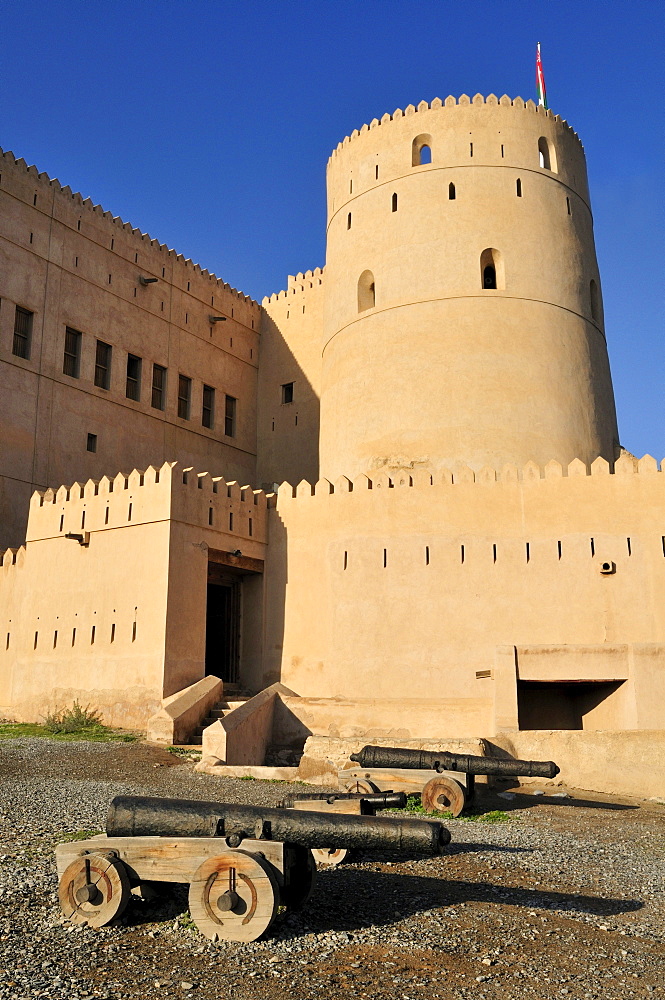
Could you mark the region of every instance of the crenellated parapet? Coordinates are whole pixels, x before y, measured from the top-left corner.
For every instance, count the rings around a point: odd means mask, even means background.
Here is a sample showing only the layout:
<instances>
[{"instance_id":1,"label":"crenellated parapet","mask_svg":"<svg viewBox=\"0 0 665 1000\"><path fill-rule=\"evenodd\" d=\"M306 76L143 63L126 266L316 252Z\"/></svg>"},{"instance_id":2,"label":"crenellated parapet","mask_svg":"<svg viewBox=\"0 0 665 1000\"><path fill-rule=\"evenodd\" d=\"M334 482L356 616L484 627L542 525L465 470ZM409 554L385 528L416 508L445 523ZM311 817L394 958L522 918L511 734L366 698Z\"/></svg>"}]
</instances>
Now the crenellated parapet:
<instances>
[{"instance_id":1,"label":"crenellated parapet","mask_svg":"<svg viewBox=\"0 0 665 1000\"><path fill-rule=\"evenodd\" d=\"M324 268L318 267L304 272L300 272L296 275L289 275L287 281L287 288L263 298L262 305L266 308L275 303L288 302L296 295L306 296L310 290L316 292L323 284Z\"/></svg>"},{"instance_id":2,"label":"crenellated parapet","mask_svg":"<svg viewBox=\"0 0 665 1000\"><path fill-rule=\"evenodd\" d=\"M41 539L71 536L85 545L89 544L91 533L117 530L122 528L168 520L181 522L228 536L265 542L267 537L266 514L270 497L261 490L187 467L183 468L176 462L168 462L157 468L150 466L144 470L137 470L61 487L56 490L36 491L31 498L27 535L28 544Z\"/></svg>"},{"instance_id":3,"label":"crenellated parapet","mask_svg":"<svg viewBox=\"0 0 665 1000\"><path fill-rule=\"evenodd\" d=\"M12 152L0 149L0 173L11 174L13 187L16 193L26 204L44 212L53 214L61 224L110 248L112 240L114 252L119 253L123 242L129 262L139 265L140 269L158 277L166 277L179 287L185 288L193 280L203 287L198 290L206 299L209 294L208 288L218 290L218 294L249 308L252 316L259 309L258 303L205 268L156 239L77 192L29 164L22 158L16 158ZM162 275L163 269L168 269L168 275ZM10 186L6 183L2 183L5 190ZM186 288L193 293L197 290Z\"/></svg>"},{"instance_id":4,"label":"crenellated parapet","mask_svg":"<svg viewBox=\"0 0 665 1000\"><path fill-rule=\"evenodd\" d=\"M358 137L382 125L428 111L440 112L457 106L466 108L487 106L491 107L512 108L518 111L530 112L549 119L568 132L582 145L578 135L565 119L531 100L524 101L521 97L511 98L505 94L498 98L493 94L486 96L477 93L471 98L464 93L458 98L450 95L443 101L437 97L430 102L422 101L417 105L410 104L403 109L398 108L391 114L386 112L380 119L375 118L368 124L363 124L359 129L355 129L341 140L331 154L329 162L347 145Z\"/></svg>"}]
</instances>

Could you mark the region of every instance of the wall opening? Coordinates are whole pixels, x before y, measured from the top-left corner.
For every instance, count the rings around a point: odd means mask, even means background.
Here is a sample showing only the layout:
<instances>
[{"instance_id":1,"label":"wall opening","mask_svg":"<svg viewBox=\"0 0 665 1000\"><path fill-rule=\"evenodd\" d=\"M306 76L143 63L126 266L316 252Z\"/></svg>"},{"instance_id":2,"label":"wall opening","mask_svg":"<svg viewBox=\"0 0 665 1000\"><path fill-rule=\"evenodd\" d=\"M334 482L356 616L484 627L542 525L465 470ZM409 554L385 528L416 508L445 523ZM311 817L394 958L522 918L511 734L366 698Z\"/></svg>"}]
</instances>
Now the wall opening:
<instances>
[{"instance_id":1,"label":"wall opening","mask_svg":"<svg viewBox=\"0 0 665 1000\"><path fill-rule=\"evenodd\" d=\"M358 311L361 312L375 307L375 283L373 274L369 269L362 272L358 282Z\"/></svg>"},{"instance_id":2,"label":"wall opening","mask_svg":"<svg viewBox=\"0 0 665 1000\"><path fill-rule=\"evenodd\" d=\"M522 183L520 178L519 177L516 181L516 193L517 197L522 197Z\"/></svg>"},{"instance_id":3,"label":"wall opening","mask_svg":"<svg viewBox=\"0 0 665 1000\"><path fill-rule=\"evenodd\" d=\"M451 182L448 189L448 194L449 200L456 200L456 192L455 183Z\"/></svg>"},{"instance_id":4,"label":"wall opening","mask_svg":"<svg viewBox=\"0 0 665 1000\"><path fill-rule=\"evenodd\" d=\"M392 196L392 212L396 212L397 211L398 199L397 193L393 193Z\"/></svg>"},{"instance_id":5,"label":"wall opening","mask_svg":"<svg viewBox=\"0 0 665 1000\"><path fill-rule=\"evenodd\" d=\"M624 681L562 682L518 681L517 689L518 701L518 724L520 730L589 730L607 728L607 715L610 705L598 714L598 725L594 724L593 713L621 687Z\"/></svg>"},{"instance_id":6,"label":"wall opening","mask_svg":"<svg viewBox=\"0 0 665 1000\"><path fill-rule=\"evenodd\" d=\"M239 670L239 652L241 593L241 578L223 574L221 566L209 566L209 578L207 586L205 668L206 675L214 675L229 683L237 683ZM210 579L210 570L214 570L214 580Z\"/></svg>"},{"instance_id":7,"label":"wall opening","mask_svg":"<svg viewBox=\"0 0 665 1000\"><path fill-rule=\"evenodd\" d=\"M352 218L352 213L349 212L347 216L347 230L351 230Z\"/></svg>"},{"instance_id":8,"label":"wall opening","mask_svg":"<svg viewBox=\"0 0 665 1000\"><path fill-rule=\"evenodd\" d=\"M431 147L432 139L429 134L420 134L414 138L412 145L412 166L432 164L432 152Z\"/></svg>"},{"instance_id":9,"label":"wall opening","mask_svg":"<svg viewBox=\"0 0 665 1000\"><path fill-rule=\"evenodd\" d=\"M482 253L480 258L481 286L483 290L494 289L502 290L505 289L505 274L502 254L498 250L491 248L487 248Z\"/></svg>"},{"instance_id":10,"label":"wall opening","mask_svg":"<svg viewBox=\"0 0 665 1000\"><path fill-rule=\"evenodd\" d=\"M556 157L554 146L550 143L548 139L544 137L540 137L538 141L539 164L541 168L549 170L555 173L557 172Z\"/></svg>"}]
</instances>

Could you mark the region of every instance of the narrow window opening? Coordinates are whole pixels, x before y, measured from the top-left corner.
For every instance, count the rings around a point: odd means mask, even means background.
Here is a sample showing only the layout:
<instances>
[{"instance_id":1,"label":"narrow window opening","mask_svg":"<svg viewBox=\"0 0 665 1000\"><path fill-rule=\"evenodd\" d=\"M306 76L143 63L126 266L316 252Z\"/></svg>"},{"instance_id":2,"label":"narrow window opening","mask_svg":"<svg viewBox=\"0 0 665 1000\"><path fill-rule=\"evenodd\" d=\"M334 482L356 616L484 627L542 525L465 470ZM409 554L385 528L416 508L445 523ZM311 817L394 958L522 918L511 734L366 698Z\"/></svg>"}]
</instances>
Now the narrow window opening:
<instances>
[{"instance_id":1,"label":"narrow window opening","mask_svg":"<svg viewBox=\"0 0 665 1000\"><path fill-rule=\"evenodd\" d=\"M31 231L29 241L31 245L33 242L33 234Z\"/></svg>"},{"instance_id":2,"label":"narrow window opening","mask_svg":"<svg viewBox=\"0 0 665 1000\"><path fill-rule=\"evenodd\" d=\"M213 508L211 507L209 508L208 517L208 522L209 526L213 526Z\"/></svg>"},{"instance_id":3,"label":"narrow window opening","mask_svg":"<svg viewBox=\"0 0 665 1000\"><path fill-rule=\"evenodd\" d=\"M496 563L497 559L497 546L495 542L493 545L493 562Z\"/></svg>"},{"instance_id":4,"label":"narrow window opening","mask_svg":"<svg viewBox=\"0 0 665 1000\"><path fill-rule=\"evenodd\" d=\"M501 144L501 157L504 158L504 146L505 145Z\"/></svg>"},{"instance_id":5,"label":"narrow window opening","mask_svg":"<svg viewBox=\"0 0 665 1000\"><path fill-rule=\"evenodd\" d=\"M162 300L160 304L161 308L162 313L164 310L164 303Z\"/></svg>"},{"instance_id":6,"label":"narrow window opening","mask_svg":"<svg viewBox=\"0 0 665 1000\"><path fill-rule=\"evenodd\" d=\"M383 548L383 567L386 568L387 566L387 549Z\"/></svg>"},{"instance_id":7,"label":"narrow window opening","mask_svg":"<svg viewBox=\"0 0 665 1000\"><path fill-rule=\"evenodd\" d=\"M91 453L96 453L97 449L97 435L92 433L87 433L87 451Z\"/></svg>"},{"instance_id":8,"label":"narrow window opening","mask_svg":"<svg viewBox=\"0 0 665 1000\"><path fill-rule=\"evenodd\" d=\"M350 182L349 193L352 193L353 191L353 181L351 178Z\"/></svg>"},{"instance_id":9,"label":"narrow window opening","mask_svg":"<svg viewBox=\"0 0 665 1000\"><path fill-rule=\"evenodd\" d=\"M186 311L185 316L185 324L188 324L188 314Z\"/></svg>"},{"instance_id":10,"label":"narrow window opening","mask_svg":"<svg viewBox=\"0 0 665 1000\"><path fill-rule=\"evenodd\" d=\"M94 645L95 639L96 627L94 624L91 629L91 636L90 643Z\"/></svg>"},{"instance_id":11,"label":"narrow window opening","mask_svg":"<svg viewBox=\"0 0 665 1000\"><path fill-rule=\"evenodd\" d=\"M525 547L526 553L526 562L529 563L530 559L530 543L527 542Z\"/></svg>"},{"instance_id":12,"label":"narrow window opening","mask_svg":"<svg viewBox=\"0 0 665 1000\"><path fill-rule=\"evenodd\" d=\"M465 546L461 544L460 551L461 563L464 564L465 560Z\"/></svg>"},{"instance_id":13,"label":"narrow window opening","mask_svg":"<svg viewBox=\"0 0 665 1000\"><path fill-rule=\"evenodd\" d=\"M190 416L191 390L191 378L183 375L179 375L178 384L178 404L177 409L178 417L182 419L189 420Z\"/></svg>"},{"instance_id":14,"label":"narrow window opening","mask_svg":"<svg viewBox=\"0 0 665 1000\"><path fill-rule=\"evenodd\" d=\"M10 646L10 633L8 632L6 636L6 650L8 650Z\"/></svg>"},{"instance_id":15,"label":"narrow window opening","mask_svg":"<svg viewBox=\"0 0 665 1000\"><path fill-rule=\"evenodd\" d=\"M105 510L105 519L104 523L107 524L109 523L109 509L111 509L107 506Z\"/></svg>"},{"instance_id":16,"label":"narrow window opening","mask_svg":"<svg viewBox=\"0 0 665 1000\"><path fill-rule=\"evenodd\" d=\"M213 429L214 425L215 393L215 388L204 384L203 388L202 409L202 425L209 429Z\"/></svg>"},{"instance_id":17,"label":"narrow window opening","mask_svg":"<svg viewBox=\"0 0 665 1000\"><path fill-rule=\"evenodd\" d=\"M71 645L74 646L76 641L76 627L72 628L72 632Z\"/></svg>"},{"instance_id":18,"label":"narrow window opening","mask_svg":"<svg viewBox=\"0 0 665 1000\"><path fill-rule=\"evenodd\" d=\"M632 555L631 538L627 536L627 548L629 558Z\"/></svg>"},{"instance_id":19,"label":"narrow window opening","mask_svg":"<svg viewBox=\"0 0 665 1000\"><path fill-rule=\"evenodd\" d=\"M114 248L114 240L112 237L111 241L111 245L110 247L112 251Z\"/></svg>"},{"instance_id":20,"label":"narrow window opening","mask_svg":"<svg viewBox=\"0 0 665 1000\"><path fill-rule=\"evenodd\" d=\"M451 182L448 189L448 194L449 200L456 200L456 192L455 183Z\"/></svg>"},{"instance_id":21,"label":"narrow window opening","mask_svg":"<svg viewBox=\"0 0 665 1000\"><path fill-rule=\"evenodd\" d=\"M522 197L522 183L520 178L519 177L516 181L516 193L517 197Z\"/></svg>"},{"instance_id":22,"label":"narrow window opening","mask_svg":"<svg viewBox=\"0 0 665 1000\"><path fill-rule=\"evenodd\" d=\"M570 198L566 197L567 213L570 217L571 213L571 207Z\"/></svg>"},{"instance_id":23,"label":"narrow window opening","mask_svg":"<svg viewBox=\"0 0 665 1000\"><path fill-rule=\"evenodd\" d=\"M249 537L253 537L253 522L252 517L248 518L248 531Z\"/></svg>"},{"instance_id":24,"label":"narrow window opening","mask_svg":"<svg viewBox=\"0 0 665 1000\"><path fill-rule=\"evenodd\" d=\"M64 523L64 515L65 514L61 515L60 520L59 531L61 532L63 531Z\"/></svg>"},{"instance_id":25,"label":"narrow window opening","mask_svg":"<svg viewBox=\"0 0 665 1000\"><path fill-rule=\"evenodd\" d=\"M79 262L79 257L77 256L75 256L75 267L78 268Z\"/></svg>"},{"instance_id":26,"label":"narrow window opening","mask_svg":"<svg viewBox=\"0 0 665 1000\"><path fill-rule=\"evenodd\" d=\"M272 429L273 433L275 429L275 422L273 418L272 420Z\"/></svg>"},{"instance_id":27,"label":"narrow window opening","mask_svg":"<svg viewBox=\"0 0 665 1000\"><path fill-rule=\"evenodd\" d=\"M112 282L112 274L109 273L108 276L108 284L110 285Z\"/></svg>"},{"instance_id":28,"label":"narrow window opening","mask_svg":"<svg viewBox=\"0 0 665 1000\"><path fill-rule=\"evenodd\" d=\"M108 390L110 386L112 348L110 345L98 340L96 344L96 354L94 384L98 387Z\"/></svg>"},{"instance_id":29,"label":"narrow window opening","mask_svg":"<svg viewBox=\"0 0 665 1000\"><path fill-rule=\"evenodd\" d=\"M58 631L56 630L54 631L53 640L53 646L54 650L57 646L58 636Z\"/></svg>"},{"instance_id":30,"label":"narrow window opening","mask_svg":"<svg viewBox=\"0 0 665 1000\"><path fill-rule=\"evenodd\" d=\"M377 164L375 167L375 179L377 179L378 181L379 175L379 167Z\"/></svg>"},{"instance_id":31,"label":"narrow window opening","mask_svg":"<svg viewBox=\"0 0 665 1000\"><path fill-rule=\"evenodd\" d=\"M430 563L430 550L429 546L425 546L425 563L428 567Z\"/></svg>"},{"instance_id":32,"label":"narrow window opening","mask_svg":"<svg viewBox=\"0 0 665 1000\"><path fill-rule=\"evenodd\" d=\"M166 375L166 367L153 363L151 397L151 406L156 409L163 411L165 407Z\"/></svg>"},{"instance_id":33,"label":"narrow window opening","mask_svg":"<svg viewBox=\"0 0 665 1000\"><path fill-rule=\"evenodd\" d=\"M126 373L126 397L135 401L140 401L142 358L128 353Z\"/></svg>"},{"instance_id":34,"label":"narrow window opening","mask_svg":"<svg viewBox=\"0 0 665 1000\"><path fill-rule=\"evenodd\" d=\"M225 435L231 437L235 437L236 431L237 399L229 395L225 395Z\"/></svg>"},{"instance_id":35,"label":"narrow window opening","mask_svg":"<svg viewBox=\"0 0 665 1000\"><path fill-rule=\"evenodd\" d=\"M37 202L37 194L35 194L33 198L33 206L36 206Z\"/></svg>"},{"instance_id":36,"label":"narrow window opening","mask_svg":"<svg viewBox=\"0 0 665 1000\"><path fill-rule=\"evenodd\" d=\"M80 218L77 222L77 230L80 231L81 227L81 222Z\"/></svg>"},{"instance_id":37,"label":"narrow window opening","mask_svg":"<svg viewBox=\"0 0 665 1000\"><path fill-rule=\"evenodd\" d=\"M82 513L81 520L81 529L84 529L85 525L86 511L85 513L85 509Z\"/></svg>"},{"instance_id":38,"label":"narrow window opening","mask_svg":"<svg viewBox=\"0 0 665 1000\"><path fill-rule=\"evenodd\" d=\"M347 230L350 230L352 222L352 213L349 212L347 218Z\"/></svg>"},{"instance_id":39,"label":"narrow window opening","mask_svg":"<svg viewBox=\"0 0 665 1000\"><path fill-rule=\"evenodd\" d=\"M188 281L187 284L187 291L190 291L190 281Z\"/></svg>"},{"instance_id":40,"label":"narrow window opening","mask_svg":"<svg viewBox=\"0 0 665 1000\"><path fill-rule=\"evenodd\" d=\"M345 571L348 567L348 551L344 550L343 564L343 568Z\"/></svg>"},{"instance_id":41,"label":"narrow window opening","mask_svg":"<svg viewBox=\"0 0 665 1000\"><path fill-rule=\"evenodd\" d=\"M595 543L594 538L590 538L590 543L591 557L595 556Z\"/></svg>"},{"instance_id":42,"label":"narrow window opening","mask_svg":"<svg viewBox=\"0 0 665 1000\"><path fill-rule=\"evenodd\" d=\"M38 631L35 631L34 636L33 649L37 649L38 639Z\"/></svg>"},{"instance_id":43,"label":"narrow window opening","mask_svg":"<svg viewBox=\"0 0 665 1000\"><path fill-rule=\"evenodd\" d=\"M662 543L663 555L665 558L665 536L662 536Z\"/></svg>"},{"instance_id":44,"label":"narrow window opening","mask_svg":"<svg viewBox=\"0 0 665 1000\"><path fill-rule=\"evenodd\" d=\"M558 559L561 560L562 556L562 542L559 540L557 543L558 555Z\"/></svg>"},{"instance_id":45,"label":"narrow window opening","mask_svg":"<svg viewBox=\"0 0 665 1000\"><path fill-rule=\"evenodd\" d=\"M163 267L162 270L162 278L166 277L165 276L165 267Z\"/></svg>"},{"instance_id":46,"label":"narrow window opening","mask_svg":"<svg viewBox=\"0 0 665 1000\"><path fill-rule=\"evenodd\" d=\"M295 426L298 426L298 415L296 412L295 417Z\"/></svg>"},{"instance_id":47,"label":"narrow window opening","mask_svg":"<svg viewBox=\"0 0 665 1000\"><path fill-rule=\"evenodd\" d=\"M136 639L137 631L137 623L135 620L132 625L132 641L133 643Z\"/></svg>"},{"instance_id":48,"label":"narrow window opening","mask_svg":"<svg viewBox=\"0 0 665 1000\"><path fill-rule=\"evenodd\" d=\"M396 212L397 210L398 201L398 197L397 193L393 193L392 196L392 212Z\"/></svg>"},{"instance_id":49,"label":"narrow window opening","mask_svg":"<svg viewBox=\"0 0 665 1000\"><path fill-rule=\"evenodd\" d=\"M115 623L112 623L111 628L110 642L113 643L115 640L116 627Z\"/></svg>"},{"instance_id":50,"label":"narrow window opening","mask_svg":"<svg viewBox=\"0 0 665 1000\"><path fill-rule=\"evenodd\" d=\"M361 275L358 281L358 311L361 312L375 307L375 283L373 273L366 269Z\"/></svg>"},{"instance_id":51,"label":"narrow window opening","mask_svg":"<svg viewBox=\"0 0 665 1000\"><path fill-rule=\"evenodd\" d=\"M469 145L470 153L470 157L473 157L473 145L472 141Z\"/></svg>"},{"instance_id":52,"label":"narrow window opening","mask_svg":"<svg viewBox=\"0 0 665 1000\"><path fill-rule=\"evenodd\" d=\"M137 263L138 263L138 252L136 252L135 255L134 262Z\"/></svg>"},{"instance_id":53,"label":"narrow window opening","mask_svg":"<svg viewBox=\"0 0 665 1000\"><path fill-rule=\"evenodd\" d=\"M133 506L131 502L128 506L128 515L127 520L131 522L132 516L132 508Z\"/></svg>"},{"instance_id":54,"label":"narrow window opening","mask_svg":"<svg viewBox=\"0 0 665 1000\"><path fill-rule=\"evenodd\" d=\"M229 512L229 531L233 531L233 521L234 517L233 512Z\"/></svg>"}]
</instances>

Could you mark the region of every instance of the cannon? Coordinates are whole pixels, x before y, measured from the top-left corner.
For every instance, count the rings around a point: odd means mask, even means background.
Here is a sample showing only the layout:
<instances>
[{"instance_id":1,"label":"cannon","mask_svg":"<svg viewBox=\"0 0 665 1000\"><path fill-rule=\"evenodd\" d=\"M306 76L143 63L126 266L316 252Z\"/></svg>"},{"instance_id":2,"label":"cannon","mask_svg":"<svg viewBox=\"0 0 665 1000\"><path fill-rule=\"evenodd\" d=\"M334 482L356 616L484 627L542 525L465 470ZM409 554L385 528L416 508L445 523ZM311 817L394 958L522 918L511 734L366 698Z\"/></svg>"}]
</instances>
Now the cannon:
<instances>
[{"instance_id":1,"label":"cannon","mask_svg":"<svg viewBox=\"0 0 665 1000\"><path fill-rule=\"evenodd\" d=\"M328 793L324 792L304 793L295 793L285 798L279 805L285 808L365 815L375 815L378 810L404 808L408 802L406 792L387 791L378 793L348 792ZM312 847L312 854L317 864L326 867L333 867L343 862L349 855L349 849L344 847Z\"/></svg>"},{"instance_id":2,"label":"cannon","mask_svg":"<svg viewBox=\"0 0 665 1000\"><path fill-rule=\"evenodd\" d=\"M111 801L104 835L84 841L59 844L56 852L61 910L70 921L102 927L122 915L132 893L145 894L158 883L189 883L189 908L193 920L204 935L211 939L254 941L268 930L281 906L291 910L304 905L314 888L316 869L310 847L319 843L343 848L388 849L436 856L450 843L450 832L438 821L391 816L355 815L238 805L203 801L121 796Z\"/></svg>"},{"instance_id":3,"label":"cannon","mask_svg":"<svg viewBox=\"0 0 665 1000\"><path fill-rule=\"evenodd\" d=\"M423 806L429 811L449 811L456 817L473 800L476 775L511 777L524 776L554 778L560 771L553 761L527 761L458 754L442 751L432 751L367 745L358 753L351 755L350 760L360 765L359 769L345 769L339 772L339 779L346 789L358 793L377 793L386 782L392 786L402 783L402 787L415 792L420 790ZM432 770L438 772L434 778L428 775Z\"/></svg>"}]
</instances>

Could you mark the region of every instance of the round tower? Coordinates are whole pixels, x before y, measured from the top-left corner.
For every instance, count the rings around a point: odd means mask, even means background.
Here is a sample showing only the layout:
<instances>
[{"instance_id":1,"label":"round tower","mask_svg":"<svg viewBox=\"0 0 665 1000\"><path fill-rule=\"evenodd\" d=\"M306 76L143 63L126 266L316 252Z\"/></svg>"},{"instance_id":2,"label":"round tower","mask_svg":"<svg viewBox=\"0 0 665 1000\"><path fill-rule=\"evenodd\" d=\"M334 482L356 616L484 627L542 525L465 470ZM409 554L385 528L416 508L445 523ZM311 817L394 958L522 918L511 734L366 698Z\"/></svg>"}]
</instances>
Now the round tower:
<instances>
[{"instance_id":1,"label":"round tower","mask_svg":"<svg viewBox=\"0 0 665 1000\"><path fill-rule=\"evenodd\" d=\"M533 462L614 459L617 431L584 154L579 138L566 123L529 100L475 96L412 106L364 126L338 145L328 163L327 287L322 352L320 475L332 479L382 468L438 468L462 462L476 468Z\"/></svg>"}]
</instances>

